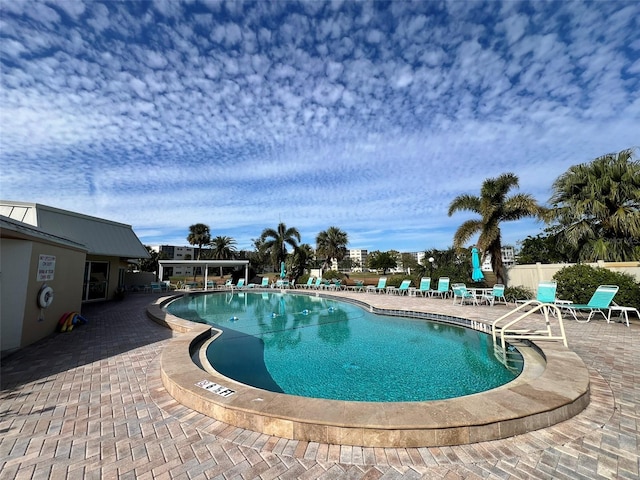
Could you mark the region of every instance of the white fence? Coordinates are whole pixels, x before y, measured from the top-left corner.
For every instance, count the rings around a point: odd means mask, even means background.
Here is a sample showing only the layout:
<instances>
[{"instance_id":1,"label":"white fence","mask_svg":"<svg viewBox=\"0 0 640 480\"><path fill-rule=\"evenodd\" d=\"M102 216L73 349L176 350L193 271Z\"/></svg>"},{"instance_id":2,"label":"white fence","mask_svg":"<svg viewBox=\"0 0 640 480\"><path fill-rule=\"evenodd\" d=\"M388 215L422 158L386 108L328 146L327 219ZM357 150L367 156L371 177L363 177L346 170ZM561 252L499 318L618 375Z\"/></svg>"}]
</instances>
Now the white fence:
<instances>
[{"instance_id":1,"label":"white fence","mask_svg":"<svg viewBox=\"0 0 640 480\"><path fill-rule=\"evenodd\" d=\"M538 263L531 265L518 265L511 267L508 271L509 282L508 285L513 287L518 286L523 286L535 292L539 283L545 281L551 281L554 274L563 268L575 265L576 264L545 264ZM599 261L596 263L586 263L586 265L605 268L612 271L630 274L640 283L640 262L609 262Z\"/></svg>"}]
</instances>

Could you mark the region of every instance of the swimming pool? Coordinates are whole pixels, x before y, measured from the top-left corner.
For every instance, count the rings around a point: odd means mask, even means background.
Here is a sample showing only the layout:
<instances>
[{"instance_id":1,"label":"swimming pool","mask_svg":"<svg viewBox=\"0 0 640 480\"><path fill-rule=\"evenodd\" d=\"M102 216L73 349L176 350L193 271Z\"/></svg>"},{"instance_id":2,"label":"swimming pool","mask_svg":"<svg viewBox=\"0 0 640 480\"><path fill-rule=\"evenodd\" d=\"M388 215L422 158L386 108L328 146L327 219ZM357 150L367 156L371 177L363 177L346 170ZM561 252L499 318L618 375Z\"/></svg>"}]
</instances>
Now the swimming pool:
<instances>
[{"instance_id":1,"label":"swimming pool","mask_svg":"<svg viewBox=\"0 0 640 480\"><path fill-rule=\"evenodd\" d=\"M513 380L520 373L522 362L517 361L508 369L494 357L491 337L476 330L436 322L374 314L354 304L327 298L278 292L235 292L184 296L170 303L165 310L178 317L210 325L222 331L222 335L207 347L206 357L216 371L241 383L270 391L306 397L353 401L384 402L406 402L444 399L469 395L498 387Z\"/></svg>"},{"instance_id":2,"label":"swimming pool","mask_svg":"<svg viewBox=\"0 0 640 480\"><path fill-rule=\"evenodd\" d=\"M198 323L172 315L165 308L178 297L173 296L156 298L147 308L149 318L174 332L172 340L159 352L158 359L163 388L180 404L225 424L257 433L307 442L368 447L416 447L458 445L501 439L549 426L568 419L582 411L590 402L590 373L578 355L559 342L546 342L517 345L524 359L523 371L516 379L503 386L485 392L442 400L403 402L377 402L345 401L289 395L252 387L235 381L204 365L205 369L193 360L194 354L203 352L202 345L217 340L221 331L205 323ZM431 318L490 332L490 323L505 313L503 308L452 307L450 302L436 299L340 291L336 292L316 292L312 295L353 302L373 312L396 316ZM182 296L195 296L189 292Z\"/></svg>"}]
</instances>

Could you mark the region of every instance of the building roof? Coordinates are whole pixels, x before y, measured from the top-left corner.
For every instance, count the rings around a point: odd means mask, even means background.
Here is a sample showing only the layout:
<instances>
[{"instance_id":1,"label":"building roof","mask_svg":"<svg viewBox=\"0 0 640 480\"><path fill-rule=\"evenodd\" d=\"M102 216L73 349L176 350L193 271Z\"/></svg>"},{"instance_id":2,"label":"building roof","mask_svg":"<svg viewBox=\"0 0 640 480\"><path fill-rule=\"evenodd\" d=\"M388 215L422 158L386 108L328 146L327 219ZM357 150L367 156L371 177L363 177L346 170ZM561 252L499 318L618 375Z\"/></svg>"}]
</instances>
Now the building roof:
<instances>
[{"instance_id":1,"label":"building roof","mask_svg":"<svg viewBox=\"0 0 640 480\"><path fill-rule=\"evenodd\" d=\"M96 255L113 256L125 258L149 258L149 253L133 231L130 225L81 214L35 203L16 202L1 200L0 205L0 214L18 221L38 227L40 231L79 243L86 247L89 254Z\"/></svg>"},{"instance_id":2,"label":"building roof","mask_svg":"<svg viewBox=\"0 0 640 480\"><path fill-rule=\"evenodd\" d=\"M22 222L17 221L7 217L0 215L0 237L5 238L9 238L25 240L32 240L54 245L66 247L86 252L87 248L83 245L61 237L47 233L38 228Z\"/></svg>"},{"instance_id":3,"label":"building roof","mask_svg":"<svg viewBox=\"0 0 640 480\"><path fill-rule=\"evenodd\" d=\"M245 265L249 265L249 260L244 259L240 260L224 260L209 259L205 260L159 260L158 263L162 265L173 265L196 266L219 267L228 267Z\"/></svg>"}]
</instances>

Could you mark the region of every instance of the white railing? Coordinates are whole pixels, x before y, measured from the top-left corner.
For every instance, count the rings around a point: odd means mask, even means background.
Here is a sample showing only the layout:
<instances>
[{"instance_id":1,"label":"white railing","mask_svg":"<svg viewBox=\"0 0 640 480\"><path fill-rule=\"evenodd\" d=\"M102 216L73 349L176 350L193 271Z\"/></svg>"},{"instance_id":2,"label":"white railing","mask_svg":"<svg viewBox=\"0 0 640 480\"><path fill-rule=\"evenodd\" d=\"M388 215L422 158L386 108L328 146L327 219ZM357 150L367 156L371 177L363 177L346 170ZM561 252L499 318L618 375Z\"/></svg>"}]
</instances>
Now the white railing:
<instances>
[{"instance_id":1,"label":"white railing","mask_svg":"<svg viewBox=\"0 0 640 480\"><path fill-rule=\"evenodd\" d=\"M494 345L496 345L499 337L502 350L505 351L506 343L509 339L562 340L565 346L568 346L560 309L557 305L546 303L542 303L536 300L530 300L517 307L494 321L492 324L492 333ZM520 328L511 328L525 319L531 322L539 322L540 319L544 320L544 328L540 329ZM519 315L503 325L498 325L515 315ZM543 315L539 318L531 316L539 312Z\"/></svg>"}]
</instances>

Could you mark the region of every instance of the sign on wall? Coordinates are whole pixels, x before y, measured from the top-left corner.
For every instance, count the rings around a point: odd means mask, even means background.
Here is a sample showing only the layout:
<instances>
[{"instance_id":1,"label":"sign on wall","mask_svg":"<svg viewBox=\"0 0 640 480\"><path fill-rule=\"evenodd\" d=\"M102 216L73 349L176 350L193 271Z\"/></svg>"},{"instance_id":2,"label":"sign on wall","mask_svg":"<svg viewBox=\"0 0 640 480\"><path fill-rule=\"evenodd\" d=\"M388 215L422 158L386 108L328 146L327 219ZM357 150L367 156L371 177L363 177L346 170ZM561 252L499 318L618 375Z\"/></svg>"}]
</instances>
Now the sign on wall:
<instances>
[{"instance_id":1,"label":"sign on wall","mask_svg":"<svg viewBox=\"0 0 640 480\"><path fill-rule=\"evenodd\" d=\"M39 257L37 277L37 281L51 281L54 279L55 265L56 257L51 255L44 255L40 254Z\"/></svg>"}]
</instances>

